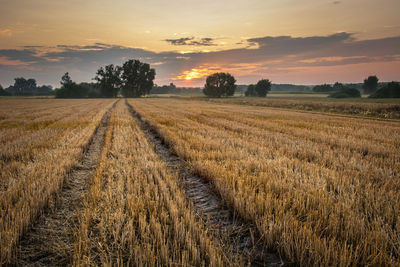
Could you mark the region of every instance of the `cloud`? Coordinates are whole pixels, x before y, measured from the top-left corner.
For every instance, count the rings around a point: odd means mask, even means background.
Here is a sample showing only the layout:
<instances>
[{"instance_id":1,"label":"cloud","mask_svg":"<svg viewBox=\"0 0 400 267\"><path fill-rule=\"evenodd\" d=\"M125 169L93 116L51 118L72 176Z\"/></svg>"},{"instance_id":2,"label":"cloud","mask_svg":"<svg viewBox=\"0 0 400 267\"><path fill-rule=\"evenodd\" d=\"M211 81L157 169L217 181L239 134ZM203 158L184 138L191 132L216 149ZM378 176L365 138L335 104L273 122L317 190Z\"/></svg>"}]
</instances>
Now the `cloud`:
<instances>
[{"instance_id":1,"label":"cloud","mask_svg":"<svg viewBox=\"0 0 400 267\"><path fill-rule=\"evenodd\" d=\"M386 76L394 80L400 79L397 69L400 64L400 36L367 40L357 40L352 33L343 32L324 36L295 37L291 36L268 36L257 38L249 38L242 43L244 47L211 52L194 52L182 54L177 52L155 52L143 49L103 43L96 43L82 46L61 44L53 47L33 46L26 46L19 49L0 49L0 81L3 85L11 82L17 76L27 76L41 79L40 83L58 85L61 75L68 71L76 81L90 81L99 67L108 64L121 64L128 59L137 59L151 64L156 70L156 83L160 84L172 81L183 84L191 81L189 85L200 85L204 83L205 76L216 71L230 71L240 83L252 82L256 79L264 77L272 77L279 81L296 82L302 76L311 83L323 80L323 76L311 77L312 70L323 69L319 74L324 73L333 77L332 71L343 74L339 69L347 69L355 74L358 66L363 66L360 70L365 71L368 67L371 73L391 73ZM209 38L197 39L189 37L170 40L177 45L188 45L195 42L212 43L215 39ZM379 69L382 64L388 67L391 63L392 69ZM356 79L364 78L358 75ZM346 77L351 75L346 73Z\"/></svg>"},{"instance_id":2,"label":"cloud","mask_svg":"<svg viewBox=\"0 0 400 267\"><path fill-rule=\"evenodd\" d=\"M218 45L214 43L214 39L212 38L206 37L208 38L202 38L197 40L193 37L182 37L184 38L172 39L168 39L164 40L172 45L181 46L216 46Z\"/></svg>"},{"instance_id":3,"label":"cloud","mask_svg":"<svg viewBox=\"0 0 400 267\"><path fill-rule=\"evenodd\" d=\"M28 62L24 62L20 60L13 60L3 56L0 56L0 65L7 66L24 67L30 65L30 63Z\"/></svg>"},{"instance_id":4,"label":"cloud","mask_svg":"<svg viewBox=\"0 0 400 267\"><path fill-rule=\"evenodd\" d=\"M12 34L12 30L10 29L0 29L0 36L11 36Z\"/></svg>"}]
</instances>

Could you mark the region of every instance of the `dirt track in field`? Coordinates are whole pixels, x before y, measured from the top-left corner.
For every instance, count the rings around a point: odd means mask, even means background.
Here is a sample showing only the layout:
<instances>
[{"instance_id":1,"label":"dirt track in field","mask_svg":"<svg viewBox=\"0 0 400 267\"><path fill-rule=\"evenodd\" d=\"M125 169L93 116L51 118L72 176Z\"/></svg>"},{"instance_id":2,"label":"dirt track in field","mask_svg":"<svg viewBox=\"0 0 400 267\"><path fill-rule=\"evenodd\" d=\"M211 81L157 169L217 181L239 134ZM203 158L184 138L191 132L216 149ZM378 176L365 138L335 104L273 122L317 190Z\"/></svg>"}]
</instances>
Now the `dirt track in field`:
<instances>
[{"instance_id":1,"label":"dirt track in field","mask_svg":"<svg viewBox=\"0 0 400 267\"><path fill-rule=\"evenodd\" d=\"M142 119L142 116L126 101L127 104L134 118L136 118L142 130L150 142L154 147L155 151L166 164L169 171L178 173L187 198L192 202L193 206L200 216L207 224L212 232L219 237L222 244L233 249L235 254L243 257L252 266L284 266L282 260L274 253L267 252L255 225L249 222L245 222L234 210L228 208L223 201L214 191L211 184L200 177L190 172L187 164L172 152L169 147L165 144L161 136L157 133L156 128L147 121Z\"/></svg>"},{"instance_id":2,"label":"dirt track in field","mask_svg":"<svg viewBox=\"0 0 400 267\"><path fill-rule=\"evenodd\" d=\"M70 265L72 261L74 238L73 234L77 220L76 213L81 207L84 194L88 187L88 183L93 175L98 165L98 160L103 147L106 131L109 125L110 117L111 113L117 102L115 102L111 108L104 114L98 127L95 131L89 144L88 149L84 152L80 161L80 166L73 169L65 179L61 192L51 202L50 206L38 219L37 223L24 235L16 252L14 265L55 266L61 266Z\"/></svg>"}]
</instances>

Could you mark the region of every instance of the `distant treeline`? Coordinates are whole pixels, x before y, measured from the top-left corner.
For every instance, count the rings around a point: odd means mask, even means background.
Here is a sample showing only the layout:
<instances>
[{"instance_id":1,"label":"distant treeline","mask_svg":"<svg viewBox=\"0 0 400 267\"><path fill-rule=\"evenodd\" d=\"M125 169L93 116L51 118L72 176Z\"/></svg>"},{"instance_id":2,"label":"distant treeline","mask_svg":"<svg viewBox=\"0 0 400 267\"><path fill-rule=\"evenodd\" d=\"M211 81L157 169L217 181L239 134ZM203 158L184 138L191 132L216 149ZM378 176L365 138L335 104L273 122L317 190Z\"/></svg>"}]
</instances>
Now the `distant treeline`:
<instances>
[{"instance_id":1,"label":"distant treeline","mask_svg":"<svg viewBox=\"0 0 400 267\"><path fill-rule=\"evenodd\" d=\"M308 91L311 92L312 90L312 86L303 85L285 84L273 84L272 82L271 87L271 91L282 92L304 92ZM249 85L237 85L236 92L237 93L245 93L247 90Z\"/></svg>"},{"instance_id":2,"label":"distant treeline","mask_svg":"<svg viewBox=\"0 0 400 267\"><path fill-rule=\"evenodd\" d=\"M150 94L202 94L202 88L196 87L177 87L172 83L169 84L171 85L164 85L162 86L154 85L150 92Z\"/></svg>"},{"instance_id":3,"label":"distant treeline","mask_svg":"<svg viewBox=\"0 0 400 267\"><path fill-rule=\"evenodd\" d=\"M94 79L97 83L77 83L72 81L68 73L65 73L61 80L61 87L53 90L52 86L46 85L38 86L35 79L15 78L14 84L4 89L0 84L0 96L49 96L54 95L58 98L78 98L115 97L120 94L126 97L139 97L146 94L178 94L193 95L204 94L208 96L213 96L212 92L214 89L207 93L204 88L196 87L178 87L172 83L161 86L152 83L155 77L155 70L151 69L149 64L143 63L137 60L129 60L121 66L108 65L99 69ZM247 96L261 96L265 97L267 92L307 92L328 93L330 97L336 98L357 97L361 97L361 93L369 94L371 98L387 98L400 97L400 86L398 82L377 82L380 80L375 76L370 76L364 80L364 83L350 83L344 84L337 82L334 84L324 84L312 86L306 85L282 84L272 84L267 78L268 86L244 85L234 85L236 81L232 75L233 83L232 87L233 89L232 94L237 93ZM206 78L212 80L213 74ZM205 88L216 87L213 85L207 87L206 83Z\"/></svg>"},{"instance_id":4,"label":"distant treeline","mask_svg":"<svg viewBox=\"0 0 400 267\"><path fill-rule=\"evenodd\" d=\"M19 78L15 78L14 85L12 85L4 89L0 84L0 96L45 96L54 95L54 91L52 87L53 86L47 85L38 86L35 79L26 79L21 77Z\"/></svg>"}]
</instances>

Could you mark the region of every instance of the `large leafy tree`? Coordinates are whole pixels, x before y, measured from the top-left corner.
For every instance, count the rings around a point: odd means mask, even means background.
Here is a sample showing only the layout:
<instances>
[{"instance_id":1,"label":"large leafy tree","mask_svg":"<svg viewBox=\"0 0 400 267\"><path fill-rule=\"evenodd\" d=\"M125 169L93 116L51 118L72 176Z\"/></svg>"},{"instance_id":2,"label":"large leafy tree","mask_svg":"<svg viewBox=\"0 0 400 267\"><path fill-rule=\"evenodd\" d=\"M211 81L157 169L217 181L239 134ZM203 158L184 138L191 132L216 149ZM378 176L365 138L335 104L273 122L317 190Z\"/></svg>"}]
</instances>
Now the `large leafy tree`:
<instances>
[{"instance_id":1,"label":"large leafy tree","mask_svg":"<svg viewBox=\"0 0 400 267\"><path fill-rule=\"evenodd\" d=\"M270 80L266 79L260 79L255 86L255 91L259 97L266 97L267 93L271 90L271 84Z\"/></svg>"},{"instance_id":2,"label":"large leafy tree","mask_svg":"<svg viewBox=\"0 0 400 267\"><path fill-rule=\"evenodd\" d=\"M22 77L18 78L15 78L15 80L14 84L10 89L11 93L18 96L25 95L33 95L34 91L35 90L37 85L35 79L26 79Z\"/></svg>"},{"instance_id":3,"label":"large leafy tree","mask_svg":"<svg viewBox=\"0 0 400 267\"><path fill-rule=\"evenodd\" d=\"M205 86L203 92L206 96L213 97L220 97L233 96L236 88L235 79L231 74L227 73L219 72L221 73L215 73L207 77Z\"/></svg>"},{"instance_id":4,"label":"large leafy tree","mask_svg":"<svg viewBox=\"0 0 400 267\"><path fill-rule=\"evenodd\" d=\"M73 82L68 72L66 72L62 77L60 83L62 87L67 87L71 85L72 83L73 85Z\"/></svg>"},{"instance_id":5,"label":"large leafy tree","mask_svg":"<svg viewBox=\"0 0 400 267\"><path fill-rule=\"evenodd\" d=\"M101 94L105 97L115 97L117 96L120 89L122 83L121 80L121 67L111 64L104 67L105 68L101 67L98 71L97 70L96 77L93 79L97 81L96 85L100 88Z\"/></svg>"},{"instance_id":6,"label":"large leafy tree","mask_svg":"<svg viewBox=\"0 0 400 267\"><path fill-rule=\"evenodd\" d=\"M121 92L124 97L139 97L143 95L149 94L154 84L153 81L155 77L155 70L151 68L149 64L140 62L139 60L128 60L123 64L121 77L122 79L122 88Z\"/></svg>"},{"instance_id":7,"label":"large leafy tree","mask_svg":"<svg viewBox=\"0 0 400 267\"><path fill-rule=\"evenodd\" d=\"M365 78L363 85L364 93L371 94L375 92L377 90L379 78L378 80L377 76L369 76L366 80Z\"/></svg>"}]
</instances>

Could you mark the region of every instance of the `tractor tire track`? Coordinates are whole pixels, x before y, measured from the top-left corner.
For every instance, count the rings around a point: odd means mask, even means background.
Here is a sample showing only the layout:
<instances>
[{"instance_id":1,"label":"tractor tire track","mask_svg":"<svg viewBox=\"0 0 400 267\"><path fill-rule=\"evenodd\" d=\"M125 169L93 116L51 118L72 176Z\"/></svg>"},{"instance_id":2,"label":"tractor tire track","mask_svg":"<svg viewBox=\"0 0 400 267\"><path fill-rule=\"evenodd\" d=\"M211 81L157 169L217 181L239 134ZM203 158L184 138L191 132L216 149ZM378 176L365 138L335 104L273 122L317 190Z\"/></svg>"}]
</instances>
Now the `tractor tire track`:
<instances>
[{"instance_id":1,"label":"tractor tire track","mask_svg":"<svg viewBox=\"0 0 400 267\"><path fill-rule=\"evenodd\" d=\"M191 173L187 164L171 151L153 125L142 119L141 115L126 100L126 103L132 115L138 122L142 130L150 143L153 144L155 151L166 164L171 172L177 172L181 181L186 196L192 203L194 208L201 218L208 224L210 228L220 239L222 245L233 249L234 254L245 259L248 265L253 266L284 266L283 261L276 254L267 252L264 247L262 239L255 225L242 219L234 210L230 210L224 203L222 199L212 190L212 185L200 177Z\"/></svg>"},{"instance_id":2,"label":"tractor tire track","mask_svg":"<svg viewBox=\"0 0 400 267\"><path fill-rule=\"evenodd\" d=\"M88 182L98 166L98 160L103 147L106 131L109 126L110 117L111 113L118 101L116 101L106 112L103 116L97 128L92 136L88 147L84 152L80 161L80 166L73 168L66 177L61 192L52 200L53 204L53 210L49 208L40 216L36 224L24 235L16 252L16 256L13 265L55 266L62 266L71 265L74 247L74 231L77 222L76 211L80 209L84 195L88 187Z\"/></svg>"}]
</instances>

